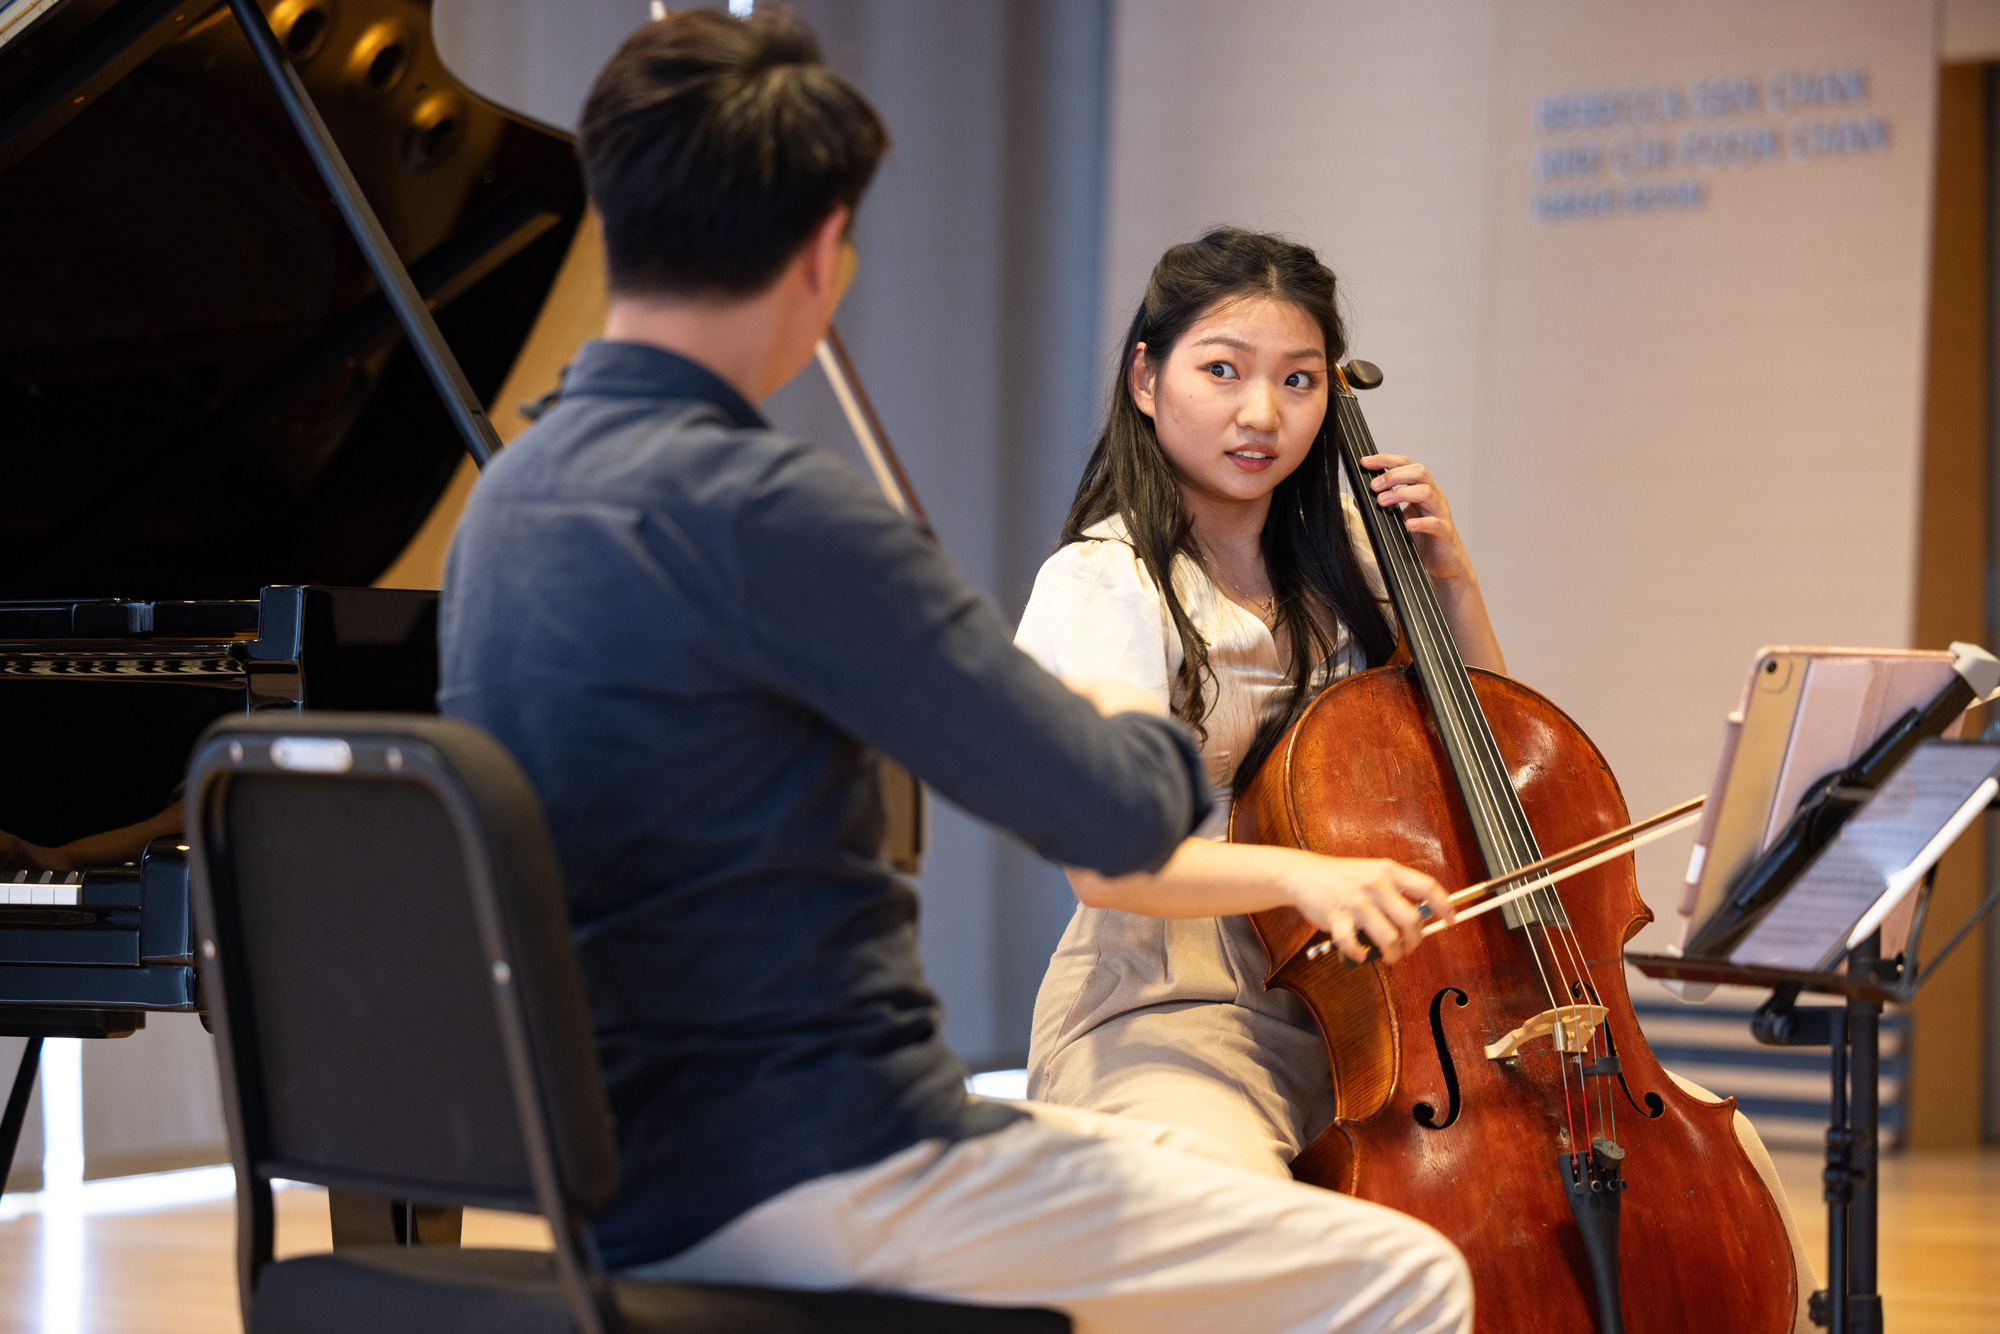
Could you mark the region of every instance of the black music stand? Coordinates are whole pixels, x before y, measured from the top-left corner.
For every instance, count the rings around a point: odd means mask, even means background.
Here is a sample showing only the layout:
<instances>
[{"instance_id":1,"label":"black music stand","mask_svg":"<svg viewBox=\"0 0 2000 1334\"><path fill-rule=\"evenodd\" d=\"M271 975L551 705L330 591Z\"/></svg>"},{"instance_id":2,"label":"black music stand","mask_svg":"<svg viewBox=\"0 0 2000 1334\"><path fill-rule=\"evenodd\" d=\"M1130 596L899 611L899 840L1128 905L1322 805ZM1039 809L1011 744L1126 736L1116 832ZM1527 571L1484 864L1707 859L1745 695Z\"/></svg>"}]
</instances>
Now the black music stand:
<instances>
[{"instance_id":1,"label":"black music stand","mask_svg":"<svg viewBox=\"0 0 2000 1334\"><path fill-rule=\"evenodd\" d=\"M1831 1050L1831 1102L1825 1154L1824 1197L1828 1211L1828 1287L1812 1295L1811 1318L1835 1334L1879 1334L1883 1329L1881 1297L1877 1291L1877 1165L1879 1042L1881 1009L1887 1002L1908 1003L1939 966L2000 901L2000 878L1932 960L1920 965L1918 949L1935 871L1919 889L1905 952L1894 959L1881 959L1879 930L1844 955L1845 972L1800 970L1741 964L1724 959L1656 954L1629 954L1626 959L1650 977L1694 983L1769 988L1772 996L1752 1015L1751 1030L1758 1043L1774 1046L1828 1046ZM1845 1006L1798 1006L1798 996L1807 991L1845 997Z\"/></svg>"}]
</instances>

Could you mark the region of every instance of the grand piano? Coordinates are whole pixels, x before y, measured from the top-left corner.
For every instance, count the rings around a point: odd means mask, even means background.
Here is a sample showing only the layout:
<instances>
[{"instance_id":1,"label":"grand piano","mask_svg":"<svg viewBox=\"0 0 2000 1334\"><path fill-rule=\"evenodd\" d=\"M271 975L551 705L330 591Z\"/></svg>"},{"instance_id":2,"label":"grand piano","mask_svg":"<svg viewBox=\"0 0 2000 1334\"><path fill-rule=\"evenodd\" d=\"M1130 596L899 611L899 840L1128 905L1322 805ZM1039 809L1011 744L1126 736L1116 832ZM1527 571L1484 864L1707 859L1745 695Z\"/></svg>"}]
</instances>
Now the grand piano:
<instances>
[{"instance_id":1,"label":"grand piano","mask_svg":"<svg viewBox=\"0 0 2000 1334\"><path fill-rule=\"evenodd\" d=\"M372 588L412 539L468 453L482 461L499 442L485 415L544 305L586 207L569 138L494 106L457 84L433 48L428 3L408 0L0 0L0 546L0 1034L111 1037L135 1031L149 1011L200 1011L175 802L191 741L219 715L275 708L430 710L436 683L435 592Z\"/></svg>"}]
</instances>

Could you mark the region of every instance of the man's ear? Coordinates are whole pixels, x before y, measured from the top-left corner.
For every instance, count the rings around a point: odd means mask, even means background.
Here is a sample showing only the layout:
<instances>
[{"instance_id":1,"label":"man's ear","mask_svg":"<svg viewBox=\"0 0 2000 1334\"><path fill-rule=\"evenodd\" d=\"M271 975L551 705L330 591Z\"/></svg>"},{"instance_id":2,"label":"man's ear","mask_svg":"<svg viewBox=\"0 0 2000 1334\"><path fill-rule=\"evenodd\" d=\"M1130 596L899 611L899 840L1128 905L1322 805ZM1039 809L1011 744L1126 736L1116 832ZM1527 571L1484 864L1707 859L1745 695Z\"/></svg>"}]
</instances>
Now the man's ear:
<instances>
[{"instance_id":1,"label":"man's ear","mask_svg":"<svg viewBox=\"0 0 2000 1334\"><path fill-rule=\"evenodd\" d=\"M1129 386L1134 403L1143 414L1149 417L1156 417L1155 391L1157 380L1157 371L1149 364L1146 356L1147 346L1143 341L1135 345L1129 372Z\"/></svg>"},{"instance_id":2,"label":"man's ear","mask_svg":"<svg viewBox=\"0 0 2000 1334\"><path fill-rule=\"evenodd\" d=\"M845 207L836 207L813 230L804 249L806 285L814 296L836 295L840 284L841 251L851 217L851 211Z\"/></svg>"}]
</instances>

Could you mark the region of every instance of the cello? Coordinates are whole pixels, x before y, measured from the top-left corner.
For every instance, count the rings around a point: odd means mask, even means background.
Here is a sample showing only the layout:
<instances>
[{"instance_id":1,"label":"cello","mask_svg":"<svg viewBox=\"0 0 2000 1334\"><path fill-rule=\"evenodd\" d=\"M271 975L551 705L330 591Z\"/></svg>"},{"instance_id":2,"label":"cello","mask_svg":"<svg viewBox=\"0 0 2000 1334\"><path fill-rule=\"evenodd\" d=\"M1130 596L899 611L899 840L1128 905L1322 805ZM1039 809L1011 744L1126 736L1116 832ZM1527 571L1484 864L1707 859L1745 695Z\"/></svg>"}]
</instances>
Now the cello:
<instances>
[{"instance_id":1,"label":"cello","mask_svg":"<svg viewBox=\"0 0 2000 1334\"><path fill-rule=\"evenodd\" d=\"M1316 1017L1334 1077L1336 1118L1293 1162L1294 1177L1410 1213L1450 1237L1472 1267L1479 1334L1690 1334L1783 1334L1794 1327L1799 1282L1779 1208L1733 1132L1734 1100L1711 1104L1685 1093L1664 1071L1641 1035L1626 987L1622 945L1650 919L1628 854L1525 892L1397 963L1352 964L1292 908L1251 915L1272 967L1264 985L1294 991ZM1429 873L1450 891L1541 864L1540 839L1566 849L1628 826L1625 802L1605 758L1569 717L1529 687L1464 664L1397 509L1359 505L1405 641L1394 662L1337 680L1315 699L1235 799L1230 839L1296 847L1331 856L1388 857ZM1339 369L1318 447L1336 448L1355 496L1373 496L1362 459L1377 452L1353 393L1382 379L1368 362Z\"/></svg>"}]
</instances>

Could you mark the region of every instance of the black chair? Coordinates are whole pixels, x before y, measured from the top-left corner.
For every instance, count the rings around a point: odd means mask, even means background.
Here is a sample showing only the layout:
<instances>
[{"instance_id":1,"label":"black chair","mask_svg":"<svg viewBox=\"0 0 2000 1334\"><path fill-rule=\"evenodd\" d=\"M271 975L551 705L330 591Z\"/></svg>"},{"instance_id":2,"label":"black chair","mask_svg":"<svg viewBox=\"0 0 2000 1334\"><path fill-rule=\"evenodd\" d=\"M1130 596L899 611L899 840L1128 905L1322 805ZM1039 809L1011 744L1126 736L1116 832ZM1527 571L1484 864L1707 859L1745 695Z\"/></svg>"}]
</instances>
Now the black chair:
<instances>
[{"instance_id":1,"label":"black chair","mask_svg":"<svg viewBox=\"0 0 2000 1334\"><path fill-rule=\"evenodd\" d=\"M602 1271L587 1220L613 1196L616 1152L553 854L532 789L507 752L479 729L435 717L304 713L232 719L212 727L197 747L188 782L195 912L237 1180L239 1283L249 1334L441 1334L668 1334L942 1331L967 1334L1057 1334L1070 1322L1054 1312L959 1306L880 1294L625 1281ZM553 1252L380 1244L273 1262L273 1178L439 1206L478 1206L542 1214L556 1238Z\"/></svg>"}]
</instances>

